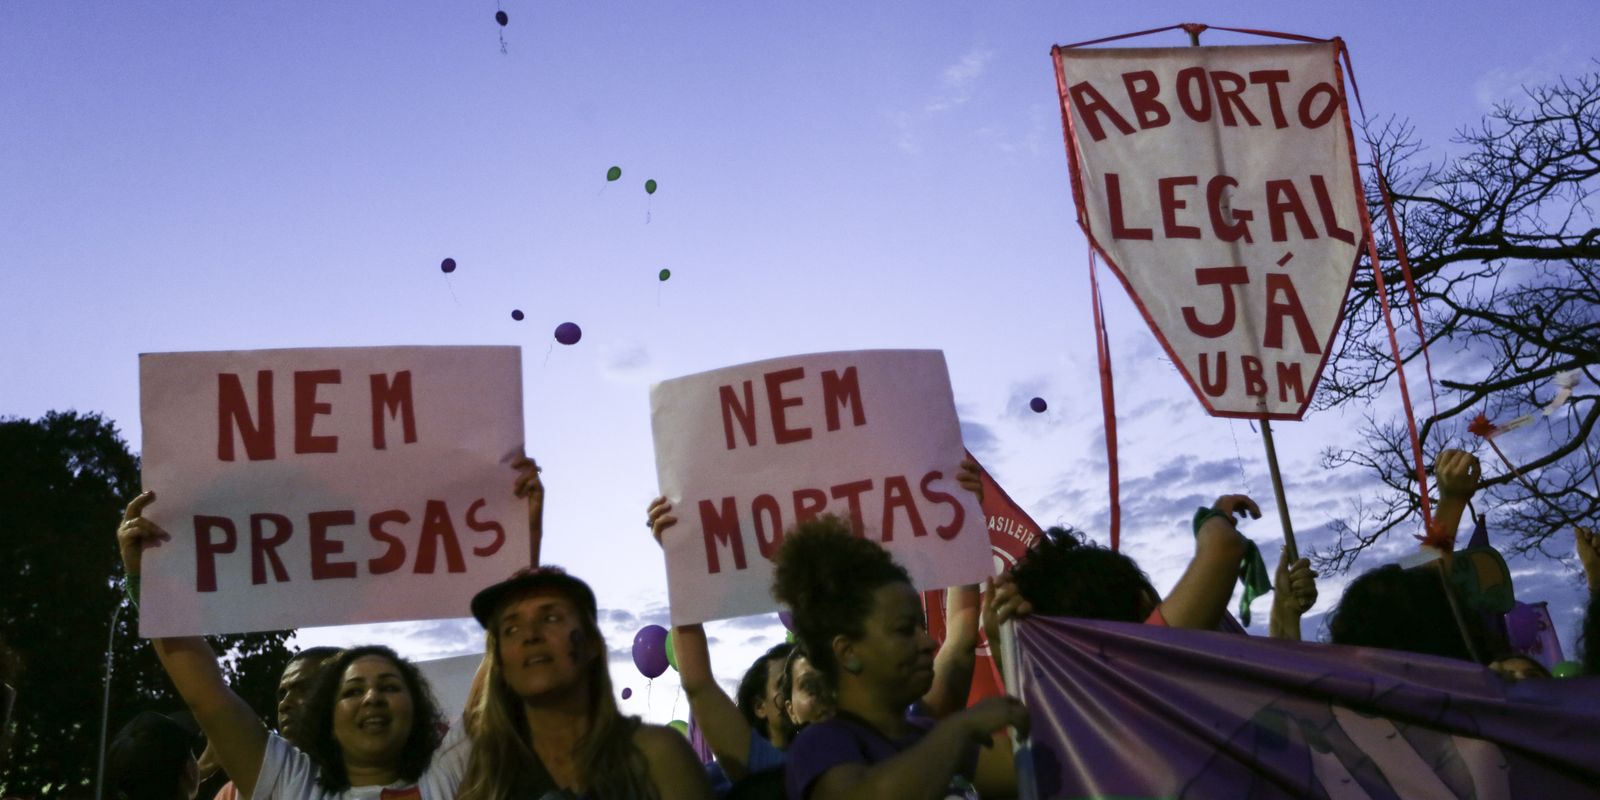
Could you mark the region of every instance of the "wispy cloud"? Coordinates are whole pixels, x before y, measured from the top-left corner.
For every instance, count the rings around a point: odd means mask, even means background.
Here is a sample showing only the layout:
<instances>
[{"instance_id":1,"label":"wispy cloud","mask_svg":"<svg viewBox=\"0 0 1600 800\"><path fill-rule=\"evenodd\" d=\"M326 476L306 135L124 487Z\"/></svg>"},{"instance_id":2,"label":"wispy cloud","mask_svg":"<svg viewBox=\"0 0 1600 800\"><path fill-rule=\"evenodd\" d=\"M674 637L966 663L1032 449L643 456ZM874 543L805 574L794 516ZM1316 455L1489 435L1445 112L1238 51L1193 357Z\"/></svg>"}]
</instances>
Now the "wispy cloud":
<instances>
[{"instance_id":1,"label":"wispy cloud","mask_svg":"<svg viewBox=\"0 0 1600 800\"><path fill-rule=\"evenodd\" d=\"M965 54L955 63L945 68L941 77L941 93L924 107L924 111L928 113L942 112L964 104L971 98L975 85L985 72L994 55L993 51L983 48L975 48Z\"/></svg>"}]
</instances>

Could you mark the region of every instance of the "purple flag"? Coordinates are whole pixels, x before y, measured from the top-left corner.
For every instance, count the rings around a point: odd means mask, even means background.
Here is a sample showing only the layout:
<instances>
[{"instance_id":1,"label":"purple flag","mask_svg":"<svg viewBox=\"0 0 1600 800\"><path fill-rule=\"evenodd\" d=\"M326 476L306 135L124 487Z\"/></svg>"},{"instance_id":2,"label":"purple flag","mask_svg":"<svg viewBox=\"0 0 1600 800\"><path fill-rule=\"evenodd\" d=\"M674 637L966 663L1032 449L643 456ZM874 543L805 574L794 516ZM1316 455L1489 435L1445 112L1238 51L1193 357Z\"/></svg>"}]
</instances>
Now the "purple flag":
<instances>
[{"instance_id":1,"label":"purple flag","mask_svg":"<svg viewBox=\"0 0 1600 800\"><path fill-rule=\"evenodd\" d=\"M1600 678L1545 679L1510 683L1469 662L1373 649L1284 641L1144 625L1055 618L1028 618L1018 624L1020 693L1032 714L1033 761L1040 797L1204 798L1600 798Z\"/></svg>"}]
</instances>

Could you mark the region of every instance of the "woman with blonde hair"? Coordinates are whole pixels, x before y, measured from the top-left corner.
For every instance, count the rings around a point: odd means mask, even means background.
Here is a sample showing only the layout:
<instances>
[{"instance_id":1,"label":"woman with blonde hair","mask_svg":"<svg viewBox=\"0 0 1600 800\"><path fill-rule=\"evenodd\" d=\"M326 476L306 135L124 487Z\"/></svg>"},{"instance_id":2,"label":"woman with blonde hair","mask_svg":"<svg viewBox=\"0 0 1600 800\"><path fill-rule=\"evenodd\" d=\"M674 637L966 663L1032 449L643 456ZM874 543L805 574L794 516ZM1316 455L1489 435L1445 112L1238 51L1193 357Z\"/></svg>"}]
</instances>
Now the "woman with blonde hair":
<instances>
[{"instance_id":1,"label":"woman with blonde hair","mask_svg":"<svg viewBox=\"0 0 1600 800\"><path fill-rule=\"evenodd\" d=\"M547 797L646 798L668 800L710 797L702 769L684 737L670 728L645 724L618 711L607 664L607 648L598 626L596 598L588 585L557 567L529 567L477 594L471 604L473 615L486 629L486 670L471 713L473 732L472 756L458 795L461 800L504 800Z\"/></svg>"}]
</instances>

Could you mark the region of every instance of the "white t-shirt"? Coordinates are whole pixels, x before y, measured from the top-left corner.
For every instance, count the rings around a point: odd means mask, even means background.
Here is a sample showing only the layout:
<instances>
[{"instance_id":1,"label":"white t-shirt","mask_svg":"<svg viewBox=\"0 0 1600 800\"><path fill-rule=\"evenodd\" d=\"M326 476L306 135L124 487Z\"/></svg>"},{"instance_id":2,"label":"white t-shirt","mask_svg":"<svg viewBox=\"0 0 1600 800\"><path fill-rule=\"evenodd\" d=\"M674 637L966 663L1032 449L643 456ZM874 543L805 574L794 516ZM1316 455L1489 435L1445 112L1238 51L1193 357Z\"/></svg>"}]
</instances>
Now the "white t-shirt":
<instances>
[{"instance_id":1,"label":"white t-shirt","mask_svg":"<svg viewBox=\"0 0 1600 800\"><path fill-rule=\"evenodd\" d=\"M416 798L423 800L452 800L467 768L471 752L471 741L464 733L465 725L458 719L451 727L425 771L416 783L397 782L386 786L353 787L339 793L329 793L316 783L318 770L309 757L273 733L269 735L252 800L378 800L385 797L397 800Z\"/></svg>"}]
</instances>

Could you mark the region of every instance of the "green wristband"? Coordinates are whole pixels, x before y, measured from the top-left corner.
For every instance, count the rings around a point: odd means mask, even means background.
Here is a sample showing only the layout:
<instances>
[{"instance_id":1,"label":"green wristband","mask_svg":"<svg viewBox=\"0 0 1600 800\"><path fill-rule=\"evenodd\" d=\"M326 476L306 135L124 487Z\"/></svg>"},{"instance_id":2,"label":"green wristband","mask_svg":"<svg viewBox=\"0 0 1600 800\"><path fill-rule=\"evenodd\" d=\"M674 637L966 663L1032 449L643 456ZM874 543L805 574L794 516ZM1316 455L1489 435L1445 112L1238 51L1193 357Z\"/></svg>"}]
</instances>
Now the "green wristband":
<instances>
[{"instance_id":1,"label":"green wristband","mask_svg":"<svg viewBox=\"0 0 1600 800\"><path fill-rule=\"evenodd\" d=\"M127 601L133 608L137 609L139 604L138 600L140 589L140 577L136 574L125 576L122 582L123 594Z\"/></svg>"}]
</instances>

